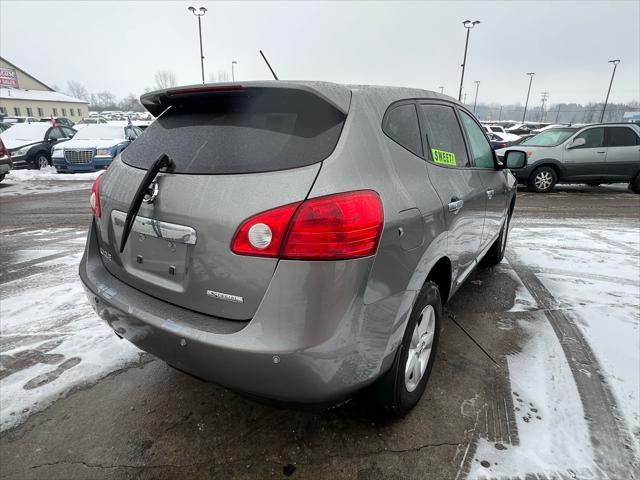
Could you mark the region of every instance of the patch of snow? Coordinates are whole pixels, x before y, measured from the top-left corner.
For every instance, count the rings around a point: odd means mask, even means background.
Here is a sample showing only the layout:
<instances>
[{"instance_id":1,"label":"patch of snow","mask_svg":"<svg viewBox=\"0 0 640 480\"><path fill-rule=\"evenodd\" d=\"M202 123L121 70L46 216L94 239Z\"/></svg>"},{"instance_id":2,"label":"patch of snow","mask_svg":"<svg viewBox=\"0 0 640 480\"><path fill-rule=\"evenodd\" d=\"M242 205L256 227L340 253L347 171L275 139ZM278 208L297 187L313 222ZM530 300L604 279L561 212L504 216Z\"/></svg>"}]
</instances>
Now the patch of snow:
<instances>
[{"instance_id":1,"label":"patch of snow","mask_svg":"<svg viewBox=\"0 0 640 480\"><path fill-rule=\"evenodd\" d=\"M87 182L95 180L104 171L100 171L85 173L80 173L66 174L58 173L54 167L50 166L39 170L23 169L17 169L11 170L10 174L7 176L7 180L18 182L31 181L53 180L60 181L87 181Z\"/></svg>"},{"instance_id":2,"label":"patch of snow","mask_svg":"<svg viewBox=\"0 0 640 480\"><path fill-rule=\"evenodd\" d=\"M485 438L479 440L468 478L474 479L525 476L545 473L551 477L559 472L595 468L589 430L585 420L581 400L570 369L564 358L563 350L551 326L542 312L532 313L532 320L519 320L516 325L526 333L527 340L521 352L507 357L519 441L518 445L504 445L505 449L499 449Z\"/></svg>"},{"instance_id":3,"label":"patch of snow","mask_svg":"<svg viewBox=\"0 0 640 480\"><path fill-rule=\"evenodd\" d=\"M93 382L139 358L140 351L128 342L118 339L110 328L95 314L87 301L77 271L83 248L80 242L69 242L66 236L65 247L76 248L69 255L40 263L48 268L41 272L0 285L0 336L2 340L2 361L0 365L0 431L13 427L25 420L30 414L42 410L75 387ZM63 229L50 229L53 231L30 233L50 235L52 244L56 242L54 235ZM84 237L86 233L78 229L76 237ZM71 235L71 241L77 238Z\"/></svg>"}]
</instances>

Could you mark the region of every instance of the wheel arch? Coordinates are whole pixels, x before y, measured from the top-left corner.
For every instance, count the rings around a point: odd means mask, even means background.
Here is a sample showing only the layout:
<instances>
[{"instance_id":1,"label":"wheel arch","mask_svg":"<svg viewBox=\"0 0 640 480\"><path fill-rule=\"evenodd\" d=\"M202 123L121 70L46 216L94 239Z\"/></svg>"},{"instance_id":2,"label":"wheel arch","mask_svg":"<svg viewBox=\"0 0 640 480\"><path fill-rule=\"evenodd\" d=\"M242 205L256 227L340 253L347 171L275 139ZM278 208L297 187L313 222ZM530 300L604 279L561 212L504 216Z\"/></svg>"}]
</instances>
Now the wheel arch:
<instances>
[{"instance_id":1,"label":"wheel arch","mask_svg":"<svg viewBox=\"0 0 640 480\"><path fill-rule=\"evenodd\" d=\"M544 167L551 167L555 172L558 180L562 179L564 172L564 166L562 166L560 162L554 159L544 159L535 163L532 167L531 171L530 176L534 174L539 168Z\"/></svg>"},{"instance_id":2,"label":"wheel arch","mask_svg":"<svg viewBox=\"0 0 640 480\"><path fill-rule=\"evenodd\" d=\"M425 282L433 281L437 285L440 292L441 301L443 306L447 303L451 291L452 275L452 265L450 259L445 256L439 259L433 266L428 274Z\"/></svg>"}]
</instances>

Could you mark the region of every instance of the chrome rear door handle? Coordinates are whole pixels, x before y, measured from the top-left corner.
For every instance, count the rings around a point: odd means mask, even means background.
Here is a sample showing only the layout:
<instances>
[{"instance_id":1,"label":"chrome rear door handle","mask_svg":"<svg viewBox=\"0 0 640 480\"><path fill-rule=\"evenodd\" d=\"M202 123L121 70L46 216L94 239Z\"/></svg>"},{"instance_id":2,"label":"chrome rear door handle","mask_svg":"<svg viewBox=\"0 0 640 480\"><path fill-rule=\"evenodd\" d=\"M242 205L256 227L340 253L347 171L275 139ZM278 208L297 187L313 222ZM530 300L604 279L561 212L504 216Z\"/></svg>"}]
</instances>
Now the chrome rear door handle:
<instances>
[{"instance_id":1,"label":"chrome rear door handle","mask_svg":"<svg viewBox=\"0 0 640 480\"><path fill-rule=\"evenodd\" d=\"M494 195L494 189L487 189L486 192L487 197L490 199L492 199Z\"/></svg>"},{"instance_id":2,"label":"chrome rear door handle","mask_svg":"<svg viewBox=\"0 0 640 480\"><path fill-rule=\"evenodd\" d=\"M457 199L452 199L452 200L448 205L449 211L453 213L454 215L456 214L462 209L464 205L464 201L460 199L456 200Z\"/></svg>"}]
</instances>

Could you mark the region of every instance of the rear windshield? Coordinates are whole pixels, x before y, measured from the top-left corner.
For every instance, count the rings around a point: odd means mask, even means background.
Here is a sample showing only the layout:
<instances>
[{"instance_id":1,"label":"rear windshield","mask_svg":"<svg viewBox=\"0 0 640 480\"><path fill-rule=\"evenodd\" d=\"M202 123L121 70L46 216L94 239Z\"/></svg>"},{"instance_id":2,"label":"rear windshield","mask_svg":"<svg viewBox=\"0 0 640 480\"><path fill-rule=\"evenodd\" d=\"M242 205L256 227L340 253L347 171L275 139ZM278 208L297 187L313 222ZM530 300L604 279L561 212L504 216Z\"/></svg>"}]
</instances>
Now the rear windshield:
<instances>
[{"instance_id":1,"label":"rear windshield","mask_svg":"<svg viewBox=\"0 0 640 480\"><path fill-rule=\"evenodd\" d=\"M338 141L346 115L314 94L299 90L250 88L243 91L206 94L173 101L169 109L146 129L144 133L123 152L122 160L130 166L148 169L157 158L165 154L174 161L176 173L201 174L226 174L264 172L307 166L322 161L332 153Z\"/></svg>"}]
</instances>

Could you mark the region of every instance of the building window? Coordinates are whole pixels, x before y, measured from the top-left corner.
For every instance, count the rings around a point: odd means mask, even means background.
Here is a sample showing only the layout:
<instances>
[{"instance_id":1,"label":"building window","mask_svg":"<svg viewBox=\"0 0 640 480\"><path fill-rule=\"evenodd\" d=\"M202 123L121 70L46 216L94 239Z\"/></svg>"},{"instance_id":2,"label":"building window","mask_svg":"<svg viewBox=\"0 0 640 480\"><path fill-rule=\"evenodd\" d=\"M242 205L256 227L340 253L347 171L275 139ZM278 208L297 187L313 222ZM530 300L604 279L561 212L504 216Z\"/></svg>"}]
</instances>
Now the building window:
<instances>
[{"instance_id":1,"label":"building window","mask_svg":"<svg viewBox=\"0 0 640 480\"><path fill-rule=\"evenodd\" d=\"M38 107L38 116L42 118L43 116L44 118L44 113L42 108L40 107Z\"/></svg>"},{"instance_id":2,"label":"building window","mask_svg":"<svg viewBox=\"0 0 640 480\"><path fill-rule=\"evenodd\" d=\"M66 110L66 108L62 108L62 115L65 116L67 115Z\"/></svg>"},{"instance_id":3,"label":"building window","mask_svg":"<svg viewBox=\"0 0 640 480\"><path fill-rule=\"evenodd\" d=\"M74 116L75 115L74 110L74 108L70 108L70 116Z\"/></svg>"},{"instance_id":4,"label":"building window","mask_svg":"<svg viewBox=\"0 0 640 480\"><path fill-rule=\"evenodd\" d=\"M33 116L33 112L32 108L28 107L26 109L27 112L27 116Z\"/></svg>"},{"instance_id":5,"label":"building window","mask_svg":"<svg viewBox=\"0 0 640 480\"><path fill-rule=\"evenodd\" d=\"M52 108L53 116L57 116L58 114L57 108Z\"/></svg>"},{"instance_id":6,"label":"building window","mask_svg":"<svg viewBox=\"0 0 640 480\"><path fill-rule=\"evenodd\" d=\"M4 115L6 114L6 110L5 107L0 106L0 114Z\"/></svg>"},{"instance_id":7,"label":"building window","mask_svg":"<svg viewBox=\"0 0 640 480\"><path fill-rule=\"evenodd\" d=\"M14 107L14 115L17 116L21 116L21 111L19 107Z\"/></svg>"}]
</instances>

